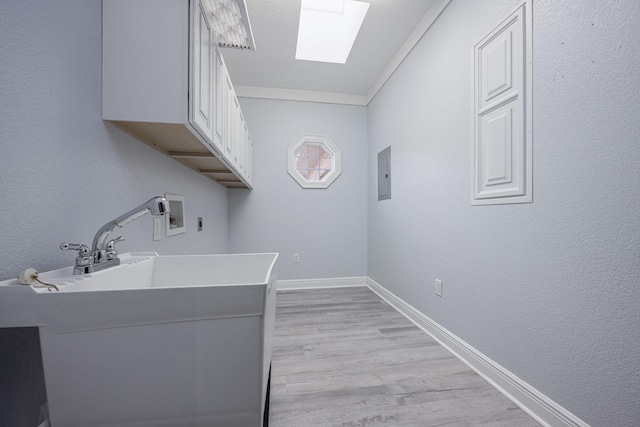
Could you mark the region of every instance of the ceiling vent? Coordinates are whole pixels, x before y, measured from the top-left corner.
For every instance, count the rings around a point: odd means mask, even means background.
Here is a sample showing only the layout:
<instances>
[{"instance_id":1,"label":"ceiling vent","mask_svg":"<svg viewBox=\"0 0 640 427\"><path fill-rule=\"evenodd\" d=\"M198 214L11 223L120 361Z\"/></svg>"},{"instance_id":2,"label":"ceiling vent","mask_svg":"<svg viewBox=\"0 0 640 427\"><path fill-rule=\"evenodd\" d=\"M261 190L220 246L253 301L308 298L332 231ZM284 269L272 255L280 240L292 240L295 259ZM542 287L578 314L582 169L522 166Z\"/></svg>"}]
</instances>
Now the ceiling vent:
<instances>
[{"instance_id":1,"label":"ceiling vent","mask_svg":"<svg viewBox=\"0 0 640 427\"><path fill-rule=\"evenodd\" d=\"M249 19L248 12L245 0L208 0L209 6L212 16L213 28L217 42L219 47L242 49L251 50L255 50L255 43Z\"/></svg>"}]
</instances>

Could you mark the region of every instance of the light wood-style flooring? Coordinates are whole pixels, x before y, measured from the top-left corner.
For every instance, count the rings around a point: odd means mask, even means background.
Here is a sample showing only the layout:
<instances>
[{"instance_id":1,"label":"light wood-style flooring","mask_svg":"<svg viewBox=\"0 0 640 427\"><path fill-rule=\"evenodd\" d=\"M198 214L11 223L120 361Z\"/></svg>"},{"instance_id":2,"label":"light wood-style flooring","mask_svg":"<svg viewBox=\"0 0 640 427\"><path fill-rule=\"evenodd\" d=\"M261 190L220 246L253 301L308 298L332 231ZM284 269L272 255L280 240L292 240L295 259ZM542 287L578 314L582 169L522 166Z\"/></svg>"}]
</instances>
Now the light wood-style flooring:
<instances>
[{"instance_id":1,"label":"light wood-style flooring","mask_svg":"<svg viewBox=\"0 0 640 427\"><path fill-rule=\"evenodd\" d=\"M446 426L539 426L536 422L430 337L366 287L321 289L278 292L275 336L272 371L270 427Z\"/></svg>"}]
</instances>

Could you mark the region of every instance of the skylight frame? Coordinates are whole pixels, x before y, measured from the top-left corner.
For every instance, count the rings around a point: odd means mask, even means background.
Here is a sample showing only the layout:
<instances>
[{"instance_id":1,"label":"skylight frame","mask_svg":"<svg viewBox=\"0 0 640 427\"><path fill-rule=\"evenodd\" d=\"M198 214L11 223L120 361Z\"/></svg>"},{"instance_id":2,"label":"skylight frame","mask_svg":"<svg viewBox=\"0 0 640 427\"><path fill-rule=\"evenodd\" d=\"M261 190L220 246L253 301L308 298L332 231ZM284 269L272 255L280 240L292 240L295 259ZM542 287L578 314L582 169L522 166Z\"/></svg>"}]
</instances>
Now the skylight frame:
<instances>
[{"instance_id":1,"label":"skylight frame","mask_svg":"<svg viewBox=\"0 0 640 427\"><path fill-rule=\"evenodd\" d=\"M369 3L355 0L301 0L301 8L295 59L302 60L341 64L345 64L361 27L369 7Z\"/></svg>"}]
</instances>

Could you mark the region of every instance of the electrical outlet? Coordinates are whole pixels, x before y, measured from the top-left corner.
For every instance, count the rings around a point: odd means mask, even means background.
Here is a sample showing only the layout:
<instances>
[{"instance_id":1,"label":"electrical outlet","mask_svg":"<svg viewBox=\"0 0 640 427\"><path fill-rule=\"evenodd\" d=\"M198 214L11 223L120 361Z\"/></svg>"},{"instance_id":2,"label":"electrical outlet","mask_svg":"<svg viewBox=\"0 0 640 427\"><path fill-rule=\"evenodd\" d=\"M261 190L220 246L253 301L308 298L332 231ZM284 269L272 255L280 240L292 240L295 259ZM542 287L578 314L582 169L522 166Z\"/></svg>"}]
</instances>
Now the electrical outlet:
<instances>
[{"instance_id":1,"label":"electrical outlet","mask_svg":"<svg viewBox=\"0 0 640 427\"><path fill-rule=\"evenodd\" d=\"M298 263L300 262L300 258L299 253L294 253L293 256L293 261L294 263Z\"/></svg>"},{"instance_id":2,"label":"electrical outlet","mask_svg":"<svg viewBox=\"0 0 640 427\"><path fill-rule=\"evenodd\" d=\"M436 279L435 282L435 293L436 295L441 297L442 295L442 281L438 279Z\"/></svg>"},{"instance_id":3,"label":"electrical outlet","mask_svg":"<svg viewBox=\"0 0 640 427\"><path fill-rule=\"evenodd\" d=\"M153 241L157 241L161 240L161 219L159 218L154 218L153 221Z\"/></svg>"}]
</instances>

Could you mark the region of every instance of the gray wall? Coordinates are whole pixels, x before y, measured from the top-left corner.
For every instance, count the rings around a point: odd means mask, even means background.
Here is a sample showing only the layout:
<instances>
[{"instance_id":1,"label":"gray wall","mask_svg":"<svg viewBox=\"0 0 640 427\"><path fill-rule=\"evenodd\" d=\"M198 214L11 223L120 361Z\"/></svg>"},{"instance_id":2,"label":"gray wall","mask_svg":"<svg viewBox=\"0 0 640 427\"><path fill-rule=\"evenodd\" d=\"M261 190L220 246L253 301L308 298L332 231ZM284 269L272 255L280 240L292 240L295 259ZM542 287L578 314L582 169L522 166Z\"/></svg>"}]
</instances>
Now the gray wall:
<instances>
[{"instance_id":1,"label":"gray wall","mask_svg":"<svg viewBox=\"0 0 640 427\"><path fill-rule=\"evenodd\" d=\"M629 0L619 2L534 0L533 104L534 204L470 206L470 146L472 139L472 46L522 2L454 0L369 106L369 183L376 183L376 154L388 145L392 145L393 199L377 202L375 185L368 188L368 272L369 276L593 426L637 426L640 422L640 235L640 143L640 108L639 1ZM443 297L434 296L434 279L443 279Z\"/></svg>"},{"instance_id":2,"label":"gray wall","mask_svg":"<svg viewBox=\"0 0 640 427\"><path fill-rule=\"evenodd\" d=\"M64 241L89 244L94 234L101 225L157 194L172 193L183 194L185 198L187 233L152 242L152 221L150 216L142 217L119 231L127 239L118 246L121 252L144 250L167 254L228 252L228 234L220 231L219 222L227 222L228 201L226 189L170 159L101 120L101 0L30 1L0 1L0 142L2 149L0 160L0 225L0 281L15 277L29 265L43 271L72 265L75 253L59 251L58 244ZM37 424L39 405L45 401L38 342L37 329L0 329L0 426L33 427ZM204 218L205 231L196 233L196 219L199 215Z\"/></svg>"},{"instance_id":3,"label":"gray wall","mask_svg":"<svg viewBox=\"0 0 640 427\"><path fill-rule=\"evenodd\" d=\"M255 186L253 191L229 190L230 246L230 252L250 252L279 251L278 279L295 279L366 276L366 192L367 182L366 107L243 98L240 102L254 142L254 174ZM287 174L287 148L304 133L327 134L342 150L343 173L326 189L304 189ZM293 253L300 253L300 263L293 264Z\"/></svg>"},{"instance_id":4,"label":"gray wall","mask_svg":"<svg viewBox=\"0 0 640 427\"><path fill-rule=\"evenodd\" d=\"M255 190L227 191L100 120L100 0L31 1L0 2L0 216L6 220L0 227L0 280L10 278L29 265L43 271L72 264L74 255L57 250L60 241L89 242L98 226L156 194L171 192L185 194L188 233L153 243L150 217L142 218L123 229L122 251L155 250L161 253L280 251L279 278L294 279L368 275L593 426L633 426L640 420L640 350L639 171L640 59L638 53L640 3L630 0L616 2L539 0L534 3L534 204L470 207L469 183L471 127L471 46L520 2L511 0L455 0L368 108L355 107L282 101L240 100L255 141ZM36 330L0 329L0 425L34 427L44 394ZM326 133L344 150L344 173L328 190L303 190L286 174L286 148L303 132ZM392 145L393 199L378 203L376 196L376 153ZM444 280L442 299L432 293L435 277ZM205 232L194 233L196 216L204 216ZM301 253L301 264L291 263L292 252Z\"/></svg>"}]
</instances>

